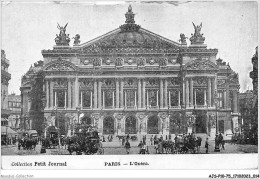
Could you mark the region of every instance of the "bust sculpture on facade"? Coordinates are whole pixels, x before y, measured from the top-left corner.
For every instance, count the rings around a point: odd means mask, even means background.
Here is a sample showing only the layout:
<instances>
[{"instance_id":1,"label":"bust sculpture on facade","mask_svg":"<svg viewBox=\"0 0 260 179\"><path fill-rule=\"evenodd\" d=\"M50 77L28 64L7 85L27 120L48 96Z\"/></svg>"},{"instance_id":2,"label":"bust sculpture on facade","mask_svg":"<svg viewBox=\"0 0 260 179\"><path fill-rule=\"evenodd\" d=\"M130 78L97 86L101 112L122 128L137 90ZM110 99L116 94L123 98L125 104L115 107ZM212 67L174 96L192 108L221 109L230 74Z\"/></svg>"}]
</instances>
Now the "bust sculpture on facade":
<instances>
[{"instance_id":1,"label":"bust sculpture on facade","mask_svg":"<svg viewBox=\"0 0 260 179\"><path fill-rule=\"evenodd\" d=\"M180 44L187 44L186 40L187 38L182 32L180 35L180 40L178 40L182 43Z\"/></svg>"},{"instance_id":2,"label":"bust sculpture on facade","mask_svg":"<svg viewBox=\"0 0 260 179\"><path fill-rule=\"evenodd\" d=\"M68 24L68 22L64 27L59 25L59 23L57 27L60 31L59 36L57 33L56 35L55 42L57 46L68 46L70 41L70 39L69 34L66 34L66 28Z\"/></svg>"},{"instance_id":3,"label":"bust sculpture on facade","mask_svg":"<svg viewBox=\"0 0 260 179\"><path fill-rule=\"evenodd\" d=\"M76 34L75 37L71 38L74 39L74 45L76 45L80 44L81 41L78 39L80 39L80 35L78 34Z\"/></svg>"},{"instance_id":4,"label":"bust sculpture on facade","mask_svg":"<svg viewBox=\"0 0 260 179\"><path fill-rule=\"evenodd\" d=\"M203 44L205 40L205 36L204 38L202 33L201 35L202 22L201 24L196 26L193 22L194 30L195 30L194 34L190 34L193 36L190 38L191 44Z\"/></svg>"}]
</instances>

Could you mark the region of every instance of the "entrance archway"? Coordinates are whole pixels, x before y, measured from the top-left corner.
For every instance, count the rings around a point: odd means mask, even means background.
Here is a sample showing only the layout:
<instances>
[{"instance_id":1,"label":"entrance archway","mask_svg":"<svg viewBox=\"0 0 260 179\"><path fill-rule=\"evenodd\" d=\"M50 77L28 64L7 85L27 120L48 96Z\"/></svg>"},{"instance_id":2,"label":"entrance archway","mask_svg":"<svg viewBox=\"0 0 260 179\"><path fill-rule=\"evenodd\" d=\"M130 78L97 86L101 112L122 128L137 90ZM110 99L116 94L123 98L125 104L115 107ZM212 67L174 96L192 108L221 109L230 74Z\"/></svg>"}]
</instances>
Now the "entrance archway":
<instances>
[{"instance_id":1,"label":"entrance archway","mask_svg":"<svg viewBox=\"0 0 260 179\"><path fill-rule=\"evenodd\" d=\"M157 116L155 115L153 116L152 116L148 118L148 122L147 127L148 125L147 133L150 134L158 134L159 132L159 120Z\"/></svg>"},{"instance_id":2,"label":"entrance archway","mask_svg":"<svg viewBox=\"0 0 260 179\"><path fill-rule=\"evenodd\" d=\"M135 117L131 116L130 116L126 118L125 123L125 133L128 134L136 134L137 132L136 127L137 129L136 122L137 122Z\"/></svg>"},{"instance_id":3,"label":"entrance archway","mask_svg":"<svg viewBox=\"0 0 260 179\"><path fill-rule=\"evenodd\" d=\"M90 117L84 117L83 119L82 117L81 123L84 124L91 125L92 123L92 121Z\"/></svg>"},{"instance_id":4,"label":"entrance archway","mask_svg":"<svg viewBox=\"0 0 260 179\"><path fill-rule=\"evenodd\" d=\"M104 117L103 124L103 134L114 134L114 119L111 117L106 117L105 119Z\"/></svg>"},{"instance_id":5,"label":"entrance archway","mask_svg":"<svg viewBox=\"0 0 260 179\"><path fill-rule=\"evenodd\" d=\"M201 112L197 112L195 124L195 132L198 133L205 133L207 132L207 128L206 123L207 117L205 113Z\"/></svg>"}]
</instances>

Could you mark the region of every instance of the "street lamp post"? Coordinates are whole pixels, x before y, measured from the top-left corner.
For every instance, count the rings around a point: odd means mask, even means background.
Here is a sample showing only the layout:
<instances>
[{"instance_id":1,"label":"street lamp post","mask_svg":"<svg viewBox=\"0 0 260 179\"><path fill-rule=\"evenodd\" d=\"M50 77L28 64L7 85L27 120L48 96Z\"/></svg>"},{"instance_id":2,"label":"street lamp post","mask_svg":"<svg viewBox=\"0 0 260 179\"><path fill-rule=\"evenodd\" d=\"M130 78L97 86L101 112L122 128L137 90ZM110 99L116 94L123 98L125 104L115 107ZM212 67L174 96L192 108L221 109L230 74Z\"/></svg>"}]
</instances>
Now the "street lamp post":
<instances>
[{"instance_id":1,"label":"street lamp post","mask_svg":"<svg viewBox=\"0 0 260 179\"><path fill-rule=\"evenodd\" d=\"M60 134L59 121L58 116L57 118L58 112L58 108L59 107L55 106L56 113L55 114L55 119L57 120L58 134L58 145L60 150L60 144L61 146L60 139Z\"/></svg>"},{"instance_id":2,"label":"street lamp post","mask_svg":"<svg viewBox=\"0 0 260 179\"><path fill-rule=\"evenodd\" d=\"M80 109L82 109L78 106L79 107L76 107L78 119L78 125L79 123L79 117Z\"/></svg>"},{"instance_id":3,"label":"street lamp post","mask_svg":"<svg viewBox=\"0 0 260 179\"><path fill-rule=\"evenodd\" d=\"M8 145L8 134L7 129L8 131L8 125L6 125L6 145Z\"/></svg>"},{"instance_id":4,"label":"street lamp post","mask_svg":"<svg viewBox=\"0 0 260 179\"><path fill-rule=\"evenodd\" d=\"M220 152L219 145L218 140L217 142L218 138L217 140L218 132L218 110L217 112L218 108L218 103L219 97L218 99L217 91L215 91L214 100L215 105L216 109L216 122L215 123L216 131L215 146L214 152Z\"/></svg>"}]
</instances>

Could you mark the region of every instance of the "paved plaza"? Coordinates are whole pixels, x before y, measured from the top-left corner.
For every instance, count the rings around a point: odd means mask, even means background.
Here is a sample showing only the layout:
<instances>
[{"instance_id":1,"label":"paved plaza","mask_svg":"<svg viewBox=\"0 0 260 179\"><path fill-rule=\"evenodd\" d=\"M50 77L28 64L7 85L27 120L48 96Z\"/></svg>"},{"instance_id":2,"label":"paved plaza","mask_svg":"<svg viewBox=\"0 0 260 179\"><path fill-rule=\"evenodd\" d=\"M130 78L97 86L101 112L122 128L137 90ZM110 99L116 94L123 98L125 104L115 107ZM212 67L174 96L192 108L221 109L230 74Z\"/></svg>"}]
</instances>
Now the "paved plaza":
<instances>
[{"instance_id":1,"label":"paved plaza","mask_svg":"<svg viewBox=\"0 0 260 179\"><path fill-rule=\"evenodd\" d=\"M8 146L1 146L1 151L2 155L69 155L69 152L63 147L60 148L62 149L55 148L57 149L46 149L46 153L42 154L40 153L41 145L37 145L35 150L18 150L18 147L15 145L10 145ZM214 152L214 141L209 141L210 146L209 147L209 153L212 154L226 154L231 153L229 154L246 153L257 153L258 151L258 146L254 145L246 145L234 144L226 143L225 148L225 150L221 150L220 152ZM119 141L115 141L117 142L103 142L104 154L107 155L125 155L126 151ZM131 146L130 154L138 154L139 152L138 143L137 141L135 142L130 142ZM205 154L206 149L205 148L205 141L202 141L201 149L200 150L200 154ZM149 153L152 154L156 154L154 147L155 146L148 145ZM179 155L186 155L184 154L176 154ZM72 154L75 155L75 152ZM175 154L170 154L173 155L177 155Z\"/></svg>"}]
</instances>

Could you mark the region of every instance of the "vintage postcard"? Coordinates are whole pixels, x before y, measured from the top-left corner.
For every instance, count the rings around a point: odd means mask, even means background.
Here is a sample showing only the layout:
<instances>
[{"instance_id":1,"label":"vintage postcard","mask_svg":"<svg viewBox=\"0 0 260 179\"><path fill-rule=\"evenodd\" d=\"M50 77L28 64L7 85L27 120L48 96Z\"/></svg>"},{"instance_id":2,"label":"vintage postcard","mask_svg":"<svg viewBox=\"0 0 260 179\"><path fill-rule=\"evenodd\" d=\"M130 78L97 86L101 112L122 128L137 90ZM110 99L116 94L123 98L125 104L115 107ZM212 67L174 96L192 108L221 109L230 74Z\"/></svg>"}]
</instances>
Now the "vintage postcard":
<instances>
[{"instance_id":1,"label":"vintage postcard","mask_svg":"<svg viewBox=\"0 0 260 179\"><path fill-rule=\"evenodd\" d=\"M1 1L1 162L2 178L43 178L53 177L72 178L93 177L100 178L111 177L115 178L120 177L134 178L144 176L150 178L179 177L228 178L259 178L258 165L258 7L257 1L203 1L80 1L76 2L64 1L17 2Z\"/></svg>"}]
</instances>

